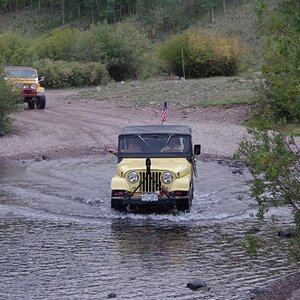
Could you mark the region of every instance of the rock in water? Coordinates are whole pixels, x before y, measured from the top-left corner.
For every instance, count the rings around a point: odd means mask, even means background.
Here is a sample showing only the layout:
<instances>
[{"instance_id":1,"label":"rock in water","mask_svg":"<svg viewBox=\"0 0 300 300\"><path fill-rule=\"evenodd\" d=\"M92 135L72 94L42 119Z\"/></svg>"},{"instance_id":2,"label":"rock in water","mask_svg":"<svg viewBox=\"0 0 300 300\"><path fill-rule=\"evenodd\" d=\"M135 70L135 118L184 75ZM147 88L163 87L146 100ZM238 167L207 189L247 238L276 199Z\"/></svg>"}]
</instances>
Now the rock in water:
<instances>
[{"instance_id":1,"label":"rock in water","mask_svg":"<svg viewBox=\"0 0 300 300\"><path fill-rule=\"evenodd\" d=\"M208 288L206 282L202 281L204 280L194 279L196 280L191 280L188 284L187 282L187 287L193 290L200 290L200 289L204 291L209 291L210 288Z\"/></svg>"},{"instance_id":2,"label":"rock in water","mask_svg":"<svg viewBox=\"0 0 300 300\"><path fill-rule=\"evenodd\" d=\"M110 293L108 296L109 299L115 298L118 296L114 293Z\"/></svg>"},{"instance_id":3,"label":"rock in water","mask_svg":"<svg viewBox=\"0 0 300 300\"><path fill-rule=\"evenodd\" d=\"M278 231L278 236L282 238L289 238L294 237L294 232L290 229L285 229Z\"/></svg>"}]
</instances>

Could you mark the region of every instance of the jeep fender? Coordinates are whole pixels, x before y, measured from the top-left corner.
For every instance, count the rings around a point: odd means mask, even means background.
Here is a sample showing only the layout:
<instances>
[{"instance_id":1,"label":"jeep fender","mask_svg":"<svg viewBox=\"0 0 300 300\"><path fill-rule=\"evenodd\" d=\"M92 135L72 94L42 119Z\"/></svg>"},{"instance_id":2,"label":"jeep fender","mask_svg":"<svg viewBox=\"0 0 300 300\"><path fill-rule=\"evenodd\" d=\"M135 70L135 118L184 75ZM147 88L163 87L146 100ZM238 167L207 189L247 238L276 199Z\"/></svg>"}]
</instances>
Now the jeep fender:
<instances>
[{"instance_id":1,"label":"jeep fender","mask_svg":"<svg viewBox=\"0 0 300 300\"><path fill-rule=\"evenodd\" d=\"M168 190L171 191L189 191L191 182L192 181L192 177L189 173L189 175L180 178L176 178Z\"/></svg>"},{"instance_id":2,"label":"jeep fender","mask_svg":"<svg viewBox=\"0 0 300 300\"><path fill-rule=\"evenodd\" d=\"M111 183L111 189L114 190L125 190L130 191L131 189L130 185L128 183L125 178L122 178L116 175L116 176L113 177Z\"/></svg>"}]
</instances>

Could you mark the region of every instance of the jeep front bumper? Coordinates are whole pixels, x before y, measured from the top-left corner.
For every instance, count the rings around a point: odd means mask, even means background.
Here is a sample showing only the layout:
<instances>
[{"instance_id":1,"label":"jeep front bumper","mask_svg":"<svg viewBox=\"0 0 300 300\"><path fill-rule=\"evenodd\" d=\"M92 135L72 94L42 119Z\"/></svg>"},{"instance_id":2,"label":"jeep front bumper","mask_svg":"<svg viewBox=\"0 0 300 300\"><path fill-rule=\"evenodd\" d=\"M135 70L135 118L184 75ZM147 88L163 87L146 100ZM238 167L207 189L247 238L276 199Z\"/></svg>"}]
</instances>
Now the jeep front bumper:
<instances>
[{"instance_id":1,"label":"jeep front bumper","mask_svg":"<svg viewBox=\"0 0 300 300\"><path fill-rule=\"evenodd\" d=\"M185 191L179 191L175 192L165 193L158 195L157 200L152 201L150 200L144 200L143 198L143 194L141 193L134 193L134 195L131 195L131 193L127 191L122 191L118 190L120 191L112 191L112 195L111 198L112 202L116 205L125 206L129 205L136 206L172 206L180 204L181 201L187 201L189 192ZM150 193L145 193L148 194Z\"/></svg>"}]
</instances>

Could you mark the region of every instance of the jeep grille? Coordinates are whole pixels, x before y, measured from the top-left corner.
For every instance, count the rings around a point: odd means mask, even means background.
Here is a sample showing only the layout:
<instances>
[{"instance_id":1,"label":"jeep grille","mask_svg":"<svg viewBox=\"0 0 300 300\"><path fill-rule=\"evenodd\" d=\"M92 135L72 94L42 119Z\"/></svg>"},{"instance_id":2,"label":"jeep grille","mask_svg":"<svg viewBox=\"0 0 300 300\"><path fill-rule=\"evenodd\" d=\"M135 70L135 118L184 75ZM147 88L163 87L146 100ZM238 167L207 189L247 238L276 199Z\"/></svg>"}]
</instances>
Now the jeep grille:
<instances>
[{"instance_id":1,"label":"jeep grille","mask_svg":"<svg viewBox=\"0 0 300 300\"><path fill-rule=\"evenodd\" d=\"M162 172L151 172L151 178L147 178L145 181L146 176L146 172L139 172L140 180L140 182L144 182L140 185L139 192L155 192L160 190L161 182L161 176ZM153 178L154 180L150 179Z\"/></svg>"}]
</instances>

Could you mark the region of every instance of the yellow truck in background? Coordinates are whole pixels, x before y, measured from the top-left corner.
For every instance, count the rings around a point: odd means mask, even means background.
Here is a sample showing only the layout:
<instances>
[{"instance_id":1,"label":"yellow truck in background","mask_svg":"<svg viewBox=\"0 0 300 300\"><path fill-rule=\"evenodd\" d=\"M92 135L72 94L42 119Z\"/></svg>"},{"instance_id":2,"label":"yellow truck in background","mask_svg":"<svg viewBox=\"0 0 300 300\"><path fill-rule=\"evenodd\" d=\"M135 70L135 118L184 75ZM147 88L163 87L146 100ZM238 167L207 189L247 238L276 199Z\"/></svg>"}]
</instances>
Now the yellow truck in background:
<instances>
[{"instance_id":1,"label":"yellow truck in background","mask_svg":"<svg viewBox=\"0 0 300 300\"><path fill-rule=\"evenodd\" d=\"M28 108L31 109L37 108L38 109L45 109L46 105L46 99L44 86L43 88L40 83L44 81L44 77L38 78L37 72L34 68L30 67L14 66L8 66L4 68L4 78L14 91L22 97L24 102L28 104Z\"/></svg>"}]
</instances>

